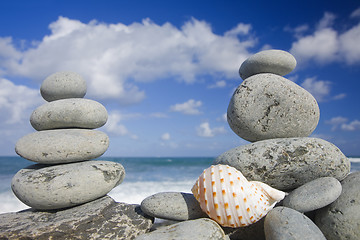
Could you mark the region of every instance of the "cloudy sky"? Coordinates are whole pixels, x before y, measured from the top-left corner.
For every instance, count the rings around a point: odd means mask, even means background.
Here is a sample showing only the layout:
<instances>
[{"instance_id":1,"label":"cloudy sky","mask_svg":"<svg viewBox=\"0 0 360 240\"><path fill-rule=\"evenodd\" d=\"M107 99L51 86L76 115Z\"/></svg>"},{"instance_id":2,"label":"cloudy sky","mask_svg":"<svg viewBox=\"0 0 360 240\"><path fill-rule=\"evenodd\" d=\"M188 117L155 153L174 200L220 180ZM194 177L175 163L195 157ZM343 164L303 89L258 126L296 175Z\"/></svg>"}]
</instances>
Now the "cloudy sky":
<instances>
[{"instance_id":1,"label":"cloudy sky","mask_svg":"<svg viewBox=\"0 0 360 240\"><path fill-rule=\"evenodd\" d=\"M44 102L39 93L41 82L52 73L59 71L75 71L84 77L88 85L87 98L99 101L107 108L109 116L108 123L100 129L110 136L110 146L105 155L110 156L216 156L229 149L247 143L232 132L226 121L226 110L233 91L242 81L237 72L241 64L248 56L265 49L280 49L291 52L299 62L296 69L286 77L311 92L319 103L321 114L320 122L312 136L322 138L336 144L347 156L360 156L360 3L356 1L278 1L195 1L191 0L173 1L146 0L110 1L69 1L43 0L33 1L5 0L0 3L0 155L15 155L14 146L19 138L34 131L29 123L30 113Z\"/></svg>"}]
</instances>

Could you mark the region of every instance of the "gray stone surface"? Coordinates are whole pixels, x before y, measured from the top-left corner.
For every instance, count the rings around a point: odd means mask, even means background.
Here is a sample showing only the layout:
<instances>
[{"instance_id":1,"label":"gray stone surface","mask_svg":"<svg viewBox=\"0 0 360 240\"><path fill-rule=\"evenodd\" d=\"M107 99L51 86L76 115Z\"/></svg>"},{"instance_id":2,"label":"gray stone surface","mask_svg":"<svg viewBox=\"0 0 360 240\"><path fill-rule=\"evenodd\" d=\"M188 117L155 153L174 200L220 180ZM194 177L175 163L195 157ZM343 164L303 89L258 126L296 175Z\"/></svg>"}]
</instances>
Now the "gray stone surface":
<instances>
[{"instance_id":1,"label":"gray stone surface","mask_svg":"<svg viewBox=\"0 0 360 240\"><path fill-rule=\"evenodd\" d=\"M342 189L340 182L336 179L332 177L322 177L309 182L292 191L283 201L283 206L291 208L300 212L307 212L322 208L328 205L336 200L340 196Z\"/></svg>"},{"instance_id":2,"label":"gray stone surface","mask_svg":"<svg viewBox=\"0 0 360 240\"><path fill-rule=\"evenodd\" d=\"M141 208L143 212L151 216L159 218L179 221L195 219L204 217L208 216L202 211L198 202L193 195L189 193L175 192L162 192L150 196L144 199L141 203Z\"/></svg>"},{"instance_id":3,"label":"gray stone surface","mask_svg":"<svg viewBox=\"0 0 360 240\"><path fill-rule=\"evenodd\" d=\"M42 212L31 209L15 213L10 213L0 214L0 239L34 239L41 240L56 239L71 240L76 239L80 240L97 239L109 240L116 239L121 239L125 240L134 239L137 235L142 234L148 231L152 225L153 219L141 212L139 205L132 205L114 202L108 195L104 197L96 200L76 207L64 210L48 212Z\"/></svg>"},{"instance_id":4,"label":"gray stone surface","mask_svg":"<svg viewBox=\"0 0 360 240\"><path fill-rule=\"evenodd\" d=\"M224 153L214 160L214 164L223 164L232 166L241 171L248 180L254 180L263 182L279 190L291 190L320 177L334 177L340 181L345 178L350 171L350 161L334 144L318 138L283 138L277 139L266 140L234 148Z\"/></svg>"},{"instance_id":5,"label":"gray stone surface","mask_svg":"<svg viewBox=\"0 0 360 240\"><path fill-rule=\"evenodd\" d=\"M223 228L226 235L232 240L265 240L264 226L264 222L265 218L263 218L258 221L248 226L236 228Z\"/></svg>"},{"instance_id":6,"label":"gray stone surface","mask_svg":"<svg viewBox=\"0 0 360 240\"><path fill-rule=\"evenodd\" d=\"M57 72L47 77L43 82L40 89L41 94L43 98L47 101L52 101L60 99L71 98L81 98L85 96L87 89L86 83L84 79L78 74L74 72L65 71L63 72Z\"/></svg>"},{"instance_id":7,"label":"gray stone surface","mask_svg":"<svg viewBox=\"0 0 360 240\"><path fill-rule=\"evenodd\" d=\"M268 213L265 219L264 228L266 240L301 240L305 239L318 240L326 240L326 239L318 227L307 217L303 214L297 211L290 208L282 207L276 207Z\"/></svg>"},{"instance_id":8,"label":"gray stone surface","mask_svg":"<svg viewBox=\"0 0 360 240\"><path fill-rule=\"evenodd\" d=\"M239 70L240 77L245 80L247 78L253 75L261 73L271 73L276 74L282 76L287 74L291 72L296 66L296 59L289 53L285 51L272 49L273 50L267 50L259 52L253 55L243 62Z\"/></svg>"},{"instance_id":9,"label":"gray stone surface","mask_svg":"<svg viewBox=\"0 0 360 240\"><path fill-rule=\"evenodd\" d=\"M58 100L46 103L34 110L30 118L30 122L33 127L38 131L45 130L63 128L82 128L93 129L98 128L102 126L106 123L108 116L106 109L103 105L95 101L87 99L77 98L73 98L67 99Z\"/></svg>"},{"instance_id":10,"label":"gray stone surface","mask_svg":"<svg viewBox=\"0 0 360 240\"><path fill-rule=\"evenodd\" d=\"M227 119L230 127L237 135L246 140L253 142L267 139L291 137L307 137L314 131L319 121L320 113L318 105L314 97L307 91L296 84L280 76L268 73L263 73L250 77L240 84L234 93L230 101L227 111Z\"/></svg>"},{"instance_id":11,"label":"gray stone surface","mask_svg":"<svg viewBox=\"0 0 360 240\"><path fill-rule=\"evenodd\" d=\"M360 172L354 172L349 175L341 182L342 186L342 192L340 196L336 201L329 205L323 208L316 211L315 222L322 231L328 240L334 240L343 239L356 240L360 239Z\"/></svg>"},{"instance_id":12,"label":"gray stone surface","mask_svg":"<svg viewBox=\"0 0 360 240\"><path fill-rule=\"evenodd\" d=\"M206 218L201 218L196 220L191 220L185 221L165 227L159 229L152 232L140 235L134 239L139 240L156 240L163 239L182 240L186 239L207 240L211 239L212 240L220 240L227 239L224 232L220 226L214 221L210 219Z\"/></svg>"},{"instance_id":13,"label":"gray stone surface","mask_svg":"<svg viewBox=\"0 0 360 240\"><path fill-rule=\"evenodd\" d=\"M103 154L107 149L109 145L109 138L105 133L96 130L78 129L59 129L57 130L48 130L31 133L19 139L15 146L15 150L17 154L24 158L38 163L51 164L75 162L97 158Z\"/></svg>"},{"instance_id":14,"label":"gray stone surface","mask_svg":"<svg viewBox=\"0 0 360 240\"><path fill-rule=\"evenodd\" d=\"M64 208L70 207L85 203L96 199L105 195L122 182L125 176L125 171L122 165L119 163L107 161L84 161L84 162L56 165L52 166L37 164L30 166L17 172L12 180L11 186L13 191L17 198L27 205L35 209L48 210Z\"/></svg>"}]
</instances>

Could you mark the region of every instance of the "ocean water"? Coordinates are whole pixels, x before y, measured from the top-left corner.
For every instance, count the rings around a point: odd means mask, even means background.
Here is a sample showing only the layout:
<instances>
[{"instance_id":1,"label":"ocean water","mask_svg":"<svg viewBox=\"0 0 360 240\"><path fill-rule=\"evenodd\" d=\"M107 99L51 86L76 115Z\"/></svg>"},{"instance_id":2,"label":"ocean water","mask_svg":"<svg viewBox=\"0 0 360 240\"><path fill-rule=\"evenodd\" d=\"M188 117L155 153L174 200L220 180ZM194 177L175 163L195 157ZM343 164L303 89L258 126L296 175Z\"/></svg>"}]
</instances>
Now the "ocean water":
<instances>
[{"instance_id":1,"label":"ocean water","mask_svg":"<svg viewBox=\"0 0 360 240\"><path fill-rule=\"evenodd\" d=\"M101 160L115 161L121 163L124 167L126 172L126 176L122 184L113 189L109 194L115 201L122 202L139 204L146 197L159 192L170 191L191 192L191 189L197 178L202 172L206 168L210 166L214 158L201 157L191 158L175 158L171 157L167 158L122 158L102 157ZM0 213L19 211L28 208L28 207L17 199L11 191L11 180L15 173L21 169L34 163L19 157L0 157ZM360 157L354 158L350 157L351 165L351 171L360 171Z\"/></svg>"}]
</instances>

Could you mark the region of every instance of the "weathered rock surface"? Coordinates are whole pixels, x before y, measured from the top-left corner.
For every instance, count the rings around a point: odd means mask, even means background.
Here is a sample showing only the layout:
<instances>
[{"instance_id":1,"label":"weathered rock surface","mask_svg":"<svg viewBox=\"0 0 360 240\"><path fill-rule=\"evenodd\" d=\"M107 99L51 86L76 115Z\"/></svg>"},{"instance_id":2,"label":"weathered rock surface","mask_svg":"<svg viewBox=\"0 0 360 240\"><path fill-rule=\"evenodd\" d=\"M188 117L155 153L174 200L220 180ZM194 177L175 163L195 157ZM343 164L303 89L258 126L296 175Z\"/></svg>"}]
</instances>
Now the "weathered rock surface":
<instances>
[{"instance_id":1,"label":"weathered rock surface","mask_svg":"<svg viewBox=\"0 0 360 240\"><path fill-rule=\"evenodd\" d=\"M333 144L321 139L315 138L284 138L280 139L274 139L261 141L254 143L237 147L225 152L216 159L213 164L224 164L232 166L241 171L248 180L253 180L260 181L280 190L291 190L320 177L334 177L340 181L345 178L350 171L350 162L342 152Z\"/></svg>"},{"instance_id":2,"label":"weathered rock surface","mask_svg":"<svg viewBox=\"0 0 360 240\"><path fill-rule=\"evenodd\" d=\"M125 176L125 171L122 165L116 162L104 161L85 161L85 162L57 165L53 166L37 164L31 166L27 168L23 169L16 173L12 180L11 186L13 191L17 198L30 207L43 210L52 209L57 209L70 207L85 203L96 199L105 195L122 182Z\"/></svg>"},{"instance_id":3,"label":"weathered rock surface","mask_svg":"<svg viewBox=\"0 0 360 240\"><path fill-rule=\"evenodd\" d=\"M210 219L206 218L200 218L202 219L184 221L182 222L164 227L161 228L152 232L140 235L134 239L139 240L156 240L163 239L182 240L186 239L207 240L227 239L226 235L220 226L214 221Z\"/></svg>"},{"instance_id":4,"label":"weathered rock surface","mask_svg":"<svg viewBox=\"0 0 360 240\"><path fill-rule=\"evenodd\" d=\"M292 191L283 201L283 206L291 208L300 212L307 212L322 208L323 207L328 205L336 200L340 196L342 189L340 182L336 179L332 177L322 177L309 182Z\"/></svg>"},{"instance_id":5,"label":"weathered rock surface","mask_svg":"<svg viewBox=\"0 0 360 240\"><path fill-rule=\"evenodd\" d=\"M234 132L243 139L253 142L268 139L278 138L305 137L309 136L315 129L319 121L320 113L318 105L314 97L308 92L296 84L278 75L267 73L263 73L250 77L240 84L234 93L229 104L227 112L227 117L229 125Z\"/></svg>"},{"instance_id":6,"label":"weathered rock surface","mask_svg":"<svg viewBox=\"0 0 360 240\"><path fill-rule=\"evenodd\" d=\"M87 88L85 80L78 74L74 72L65 71L63 72L57 72L47 77L43 82L40 89L41 94L43 98L47 101L52 101L60 99L71 98L81 98L85 96Z\"/></svg>"},{"instance_id":7,"label":"weathered rock surface","mask_svg":"<svg viewBox=\"0 0 360 240\"><path fill-rule=\"evenodd\" d=\"M82 128L93 129L98 128L102 126L106 123L108 116L106 109L103 105L95 101L87 99L77 98L73 98L67 99L58 100L46 103L34 110L30 118L30 122L33 127L38 131L45 130L63 128Z\"/></svg>"},{"instance_id":8,"label":"weathered rock surface","mask_svg":"<svg viewBox=\"0 0 360 240\"><path fill-rule=\"evenodd\" d=\"M56 130L48 130L32 133L25 136L18 140L15 147L16 153L22 157L31 161L47 164L51 164L75 162L93 159L102 155L107 149L109 145L109 139L107 135L101 131L84 129L60 129Z\"/></svg>"},{"instance_id":9,"label":"weathered rock surface","mask_svg":"<svg viewBox=\"0 0 360 240\"><path fill-rule=\"evenodd\" d=\"M207 215L202 211L198 202L193 195L189 193L175 192L161 192L148 197L144 199L141 203L141 208L143 212L151 216L159 218L180 221L188 220L207 217Z\"/></svg>"},{"instance_id":10,"label":"weathered rock surface","mask_svg":"<svg viewBox=\"0 0 360 240\"><path fill-rule=\"evenodd\" d=\"M15 213L10 213L0 214L0 239L38 239L36 240L59 239L69 240L76 239L105 239L125 239L123 240L133 239L138 235L146 232L151 228L153 219L143 213L138 205L132 205L114 202L108 195L104 197L96 200L73 208L57 211L45 212L38 211L31 209Z\"/></svg>"},{"instance_id":11,"label":"weathered rock surface","mask_svg":"<svg viewBox=\"0 0 360 240\"><path fill-rule=\"evenodd\" d=\"M303 239L322 240L326 240L326 239L318 227L307 217L303 214L297 211L290 208L282 207L276 207L268 213L265 219L264 228L266 240L298 240Z\"/></svg>"},{"instance_id":12,"label":"weathered rock surface","mask_svg":"<svg viewBox=\"0 0 360 240\"><path fill-rule=\"evenodd\" d=\"M316 211L315 222L324 234L328 240L349 239L360 239L360 172L354 172L349 175L341 182L342 186L342 193L336 201L329 205L323 208Z\"/></svg>"},{"instance_id":13,"label":"weathered rock surface","mask_svg":"<svg viewBox=\"0 0 360 240\"><path fill-rule=\"evenodd\" d=\"M239 70L240 77L245 80L247 78L253 75L261 73L271 73L282 76L287 74L291 72L296 66L296 59L289 53L285 51L280 50L276 50L267 50L259 52L253 55L243 62Z\"/></svg>"}]
</instances>

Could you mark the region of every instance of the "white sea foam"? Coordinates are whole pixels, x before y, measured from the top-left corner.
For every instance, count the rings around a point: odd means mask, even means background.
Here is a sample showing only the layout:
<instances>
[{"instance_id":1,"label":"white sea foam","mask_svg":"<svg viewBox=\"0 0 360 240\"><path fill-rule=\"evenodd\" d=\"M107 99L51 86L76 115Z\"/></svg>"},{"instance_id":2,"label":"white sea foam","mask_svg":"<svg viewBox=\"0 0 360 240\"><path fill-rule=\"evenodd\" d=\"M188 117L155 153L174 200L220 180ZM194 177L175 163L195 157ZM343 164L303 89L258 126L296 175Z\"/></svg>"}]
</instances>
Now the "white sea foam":
<instances>
[{"instance_id":1,"label":"white sea foam","mask_svg":"<svg viewBox=\"0 0 360 240\"><path fill-rule=\"evenodd\" d=\"M143 199L147 197L156 193L163 192L191 192L191 189L194 183L193 181L182 181L176 182L178 181L156 182L147 181L145 182L125 182L121 184L112 190L109 194L115 201L119 202L123 202L131 204L140 204Z\"/></svg>"},{"instance_id":2,"label":"white sea foam","mask_svg":"<svg viewBox=\"0 0 360 240\"><path fill-rule=\"evenodd\" d=\"M2 213L15 212L23 210L29 208L29 207L24 204L19 200L16 198L14 194L11 191L8 191L0 193L1 204L0 207L0 214Z\"/></svg>"},{"instance_id":3,"label":"white sea foam","mask_svg":"<svg viewBox=\"0 0 360 240\"><path fill-rule=\"evenodd\" d=\"M154 181L134 182L125 182L124 182L112 190L108 195L112 197L116 202L123 202L131 204L140 204L143 199L149 196L159 192L191 192L191 189L194 183L193 181L178 181L158 182ZM4 192L0 193L0 213L15 212L29 208L15 197L11 190Z\"/></svg>"},{"instance_id":4,"label":"white sea foam","mask_svg":"<svg viewBox=\"0 0 360 240\"><path fill-rule=\"evenodd\" d=\"M348 159L352 162L360 162L360 158L355 158L351 157Z\"/></svg>"}]
</instances>

